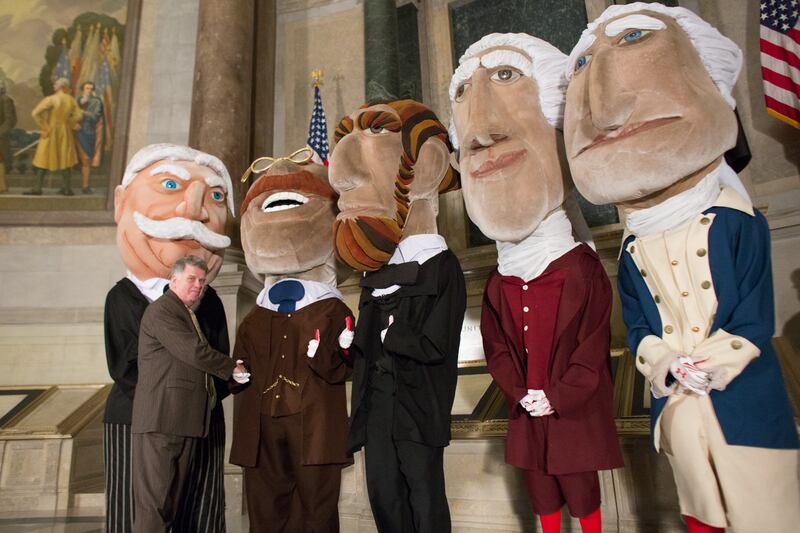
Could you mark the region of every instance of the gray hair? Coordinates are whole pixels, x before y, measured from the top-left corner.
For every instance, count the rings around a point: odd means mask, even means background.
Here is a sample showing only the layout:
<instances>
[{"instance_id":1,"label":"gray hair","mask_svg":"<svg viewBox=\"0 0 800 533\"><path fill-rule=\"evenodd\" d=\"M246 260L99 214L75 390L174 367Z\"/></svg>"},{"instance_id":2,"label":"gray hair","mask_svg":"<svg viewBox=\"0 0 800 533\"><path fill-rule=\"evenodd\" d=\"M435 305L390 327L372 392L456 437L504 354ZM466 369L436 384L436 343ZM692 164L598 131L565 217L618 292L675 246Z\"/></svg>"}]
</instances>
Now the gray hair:
<instances>
[{"instance_id":1,"label":"gray hair","mask_svg":"<svg viewBox=\"0 0 800 533\"><path fill-rule=\"evenodd\" d=\"M742 67L743 57L741 49L730 39L722 35L719 31L693 12L681 7L668 7L658 3L635 2L631 4L610 6L596 19L588 24L570 55L565 74L571 80L577 60L591 45L594 40L594 33L601 24L622 15L643 11L649 11L671 17L684 31L688 36L708 74L718 89L721 95L731 108L737 107L731 93Z\"/></svg>"},{"instance_id":2,"label":"gray hair","mask_svg":"<svg viewBox=\"0 0 800 533\"><path fill-rule=\"evenodd\" d=\"M53 85L55 90L56 90L63 87L68 87L70 86L70 82L66 78L60 77L55 80Z\"/></svg>"},{"instance_id":3,"label":"gray hair","mask_svg":"<svg viewBox=\"0 0 800 533\"><path fill-rule=\"evenodd\" d=\"M197 256L187 255L177 260L173 265L171 270L170 277L178 275L182 273L187 265L201 269L207 274L209 270L206 262Z\"/></svg>"}]
</instances>

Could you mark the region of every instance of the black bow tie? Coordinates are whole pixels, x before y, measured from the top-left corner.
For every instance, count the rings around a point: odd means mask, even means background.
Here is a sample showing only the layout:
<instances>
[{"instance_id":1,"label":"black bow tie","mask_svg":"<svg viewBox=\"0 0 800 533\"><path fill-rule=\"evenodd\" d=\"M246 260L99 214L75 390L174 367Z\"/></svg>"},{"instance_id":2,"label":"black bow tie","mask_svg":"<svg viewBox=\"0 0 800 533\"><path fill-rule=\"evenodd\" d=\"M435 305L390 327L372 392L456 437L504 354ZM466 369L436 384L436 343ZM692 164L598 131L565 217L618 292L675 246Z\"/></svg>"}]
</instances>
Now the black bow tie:
<instances>
[{"instance_id":1,"label":"black bow tie","mask_svg":"<svg viewBox=\"0 0 800 533\"><path fill-rule=\"evenodd\" d=\"M359 285L363 287L375 289L380 289L389 287L393 285L414 285L417 281L420 265L418 262L413 261L399 264L388 264L373 272L367 272L361 279Z\"/></svg>"}]
</instances>

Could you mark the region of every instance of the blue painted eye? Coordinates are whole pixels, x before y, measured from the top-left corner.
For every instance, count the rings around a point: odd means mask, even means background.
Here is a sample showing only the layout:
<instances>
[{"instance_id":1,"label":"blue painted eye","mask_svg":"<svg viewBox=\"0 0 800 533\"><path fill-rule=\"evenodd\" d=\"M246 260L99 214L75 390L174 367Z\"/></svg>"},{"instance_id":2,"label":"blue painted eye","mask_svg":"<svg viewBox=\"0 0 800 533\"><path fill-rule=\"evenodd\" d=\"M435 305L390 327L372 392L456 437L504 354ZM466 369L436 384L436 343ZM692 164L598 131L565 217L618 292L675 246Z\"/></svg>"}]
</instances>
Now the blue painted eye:
<instances>
[{"instance_id":1,"label":"blue painted eye","mask_svg":"<svg viewBox=\"0 0 800 533\"><path fill-rule=\"evenodd\" d=\"M220 202L224 199L224 195L222 192L218 191L212 191L211 193L211 197L214 201L219 202Z\"/></svg>"},{"instance_id":2,"label":"blue painted eye","mask_svg":"<svg viewBox=\"0 0 800 533\"><path fill-rule=\"evenodd\" d=\"M587 65L591 57L590 55L582 55L576 60L574 71L577 72Z\"/></svg>"},{"instance_id":3,"label":"blue painted eye","mask_svg":"<svg viewBox=\"0 0 800 533\"><path fill-rule=\"evenodd\" d=\"M177 181L173 179L168 178L163 180L162 180L161 184L164 189L169 190L176 190L180 189L180 186Z\"/></svg>"},{"instance_id":4,"label":"blue painted eye","mask_svg":"<svg viewBox=\"0 0 800 533\"><path fill-rule=\"evenodd\" d=\"M631 43L637 41L641 39L645 36L651 32L647 30L634 30L625 34L619 42L619 44Z\"/></svg>"}]
</instances>

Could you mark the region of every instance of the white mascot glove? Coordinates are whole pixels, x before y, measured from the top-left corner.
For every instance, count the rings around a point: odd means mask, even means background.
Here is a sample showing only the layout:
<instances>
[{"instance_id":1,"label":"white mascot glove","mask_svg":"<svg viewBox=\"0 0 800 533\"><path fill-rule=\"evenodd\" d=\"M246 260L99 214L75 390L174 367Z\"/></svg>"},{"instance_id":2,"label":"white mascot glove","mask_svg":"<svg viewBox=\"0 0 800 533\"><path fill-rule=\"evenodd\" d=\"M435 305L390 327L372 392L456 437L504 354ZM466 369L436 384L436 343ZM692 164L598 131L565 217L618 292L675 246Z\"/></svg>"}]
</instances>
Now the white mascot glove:
<instances>
[{"instance_id":1,"label":"white mascot glove","mask_svg":"<svg viewBox=\"0 0 800 533\"><path fill-rule=\"evenodd\" d=\"M315 329L315 338L310 340L308 344L307 351L307 357L312 358L314 357L319 346L319 329Z\"/></svg>"},{"instance_id":2,"label":"white mascot glove","mask_svg":"<svg viewBox=\"0 0 800 533\"><path fill-rule=\"evenodd\" d=\"M554 412L543 390L528 389L528 394L519 402L531 416L543 416L551 414Z\"/></svg>"},{"instance_id":3,"label":"white mascot glove","mask_svg":"<svg viewBox=\"0 0 800 533\"><path fill-rule=\"evenodd\" d=\"M251 374L248 372L242 372L235 370L232 374L233 379L239 384L243 384L248 382ZM243 360L236 360L237 367L239 365L243 365Z\"/></svg>"},{"instance_id":4,"label":"white mascot glove","mask_svg":"<svg viewBox=\"0 0 800 533\"><path fill-rule=\"evenodd\" d=\"M354 339L354 332L352 328L351 317L347 316L346 319L346 327L340 334L338 338L339 345L342 349L346 350L350 348Z\"/></svg>"},{"instance_id":5,"label":"white mascot glove","mask_svg":"<svg viewBox=\"0 0 800 533\"><path fill-rule=\"evenodd\" d=\"M704 360L696 361L690 356L682 355L673 360L670 366L670 372L675 378L680 386L699 395L707 395L710 384L710 374L696 366Z\"/></svg>"},{"instance_id":6,"label":"white mascot glove","mask_svg":"<svg viewBox=\"0 0 800 533\"><path fill-rule=\"evenodd\" d=\"M388 319L388 323L387 327L380 332L381 343L382 342L383 344L386 335L390 326L393 324L394 320L393 315L389 315Z\"/></svg>"}]
</instances>

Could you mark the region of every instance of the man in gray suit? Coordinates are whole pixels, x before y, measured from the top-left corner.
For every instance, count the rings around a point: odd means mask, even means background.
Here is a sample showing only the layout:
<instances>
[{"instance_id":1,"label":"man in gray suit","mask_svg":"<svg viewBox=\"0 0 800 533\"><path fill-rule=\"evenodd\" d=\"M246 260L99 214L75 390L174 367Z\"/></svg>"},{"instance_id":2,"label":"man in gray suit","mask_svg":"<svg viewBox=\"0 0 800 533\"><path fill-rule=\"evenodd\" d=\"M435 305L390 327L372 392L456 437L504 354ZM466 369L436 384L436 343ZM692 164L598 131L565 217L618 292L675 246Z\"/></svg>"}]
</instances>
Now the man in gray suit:
<instances>
[{"instance_id":1,"label":"man in gray suit","mask_svg":"<svg viewBox=\"0 0 800 533\"><path fill-rule=\"evenodd\" d=\"M138 360L139 376L134 398L132 419L135 532L150 533L169 530L176 516L193 449L200 438L207 435L212 410L217 400L212 375L227 380L232 378L241 383L248 381L249 375L243 365L211 347L202 332L192 307L200 301L205 287L208 268L203 260L193 256L186 256L176 261L172 269L168 291L145 310L140 326Z\"/></svg>"}]
</instances>

